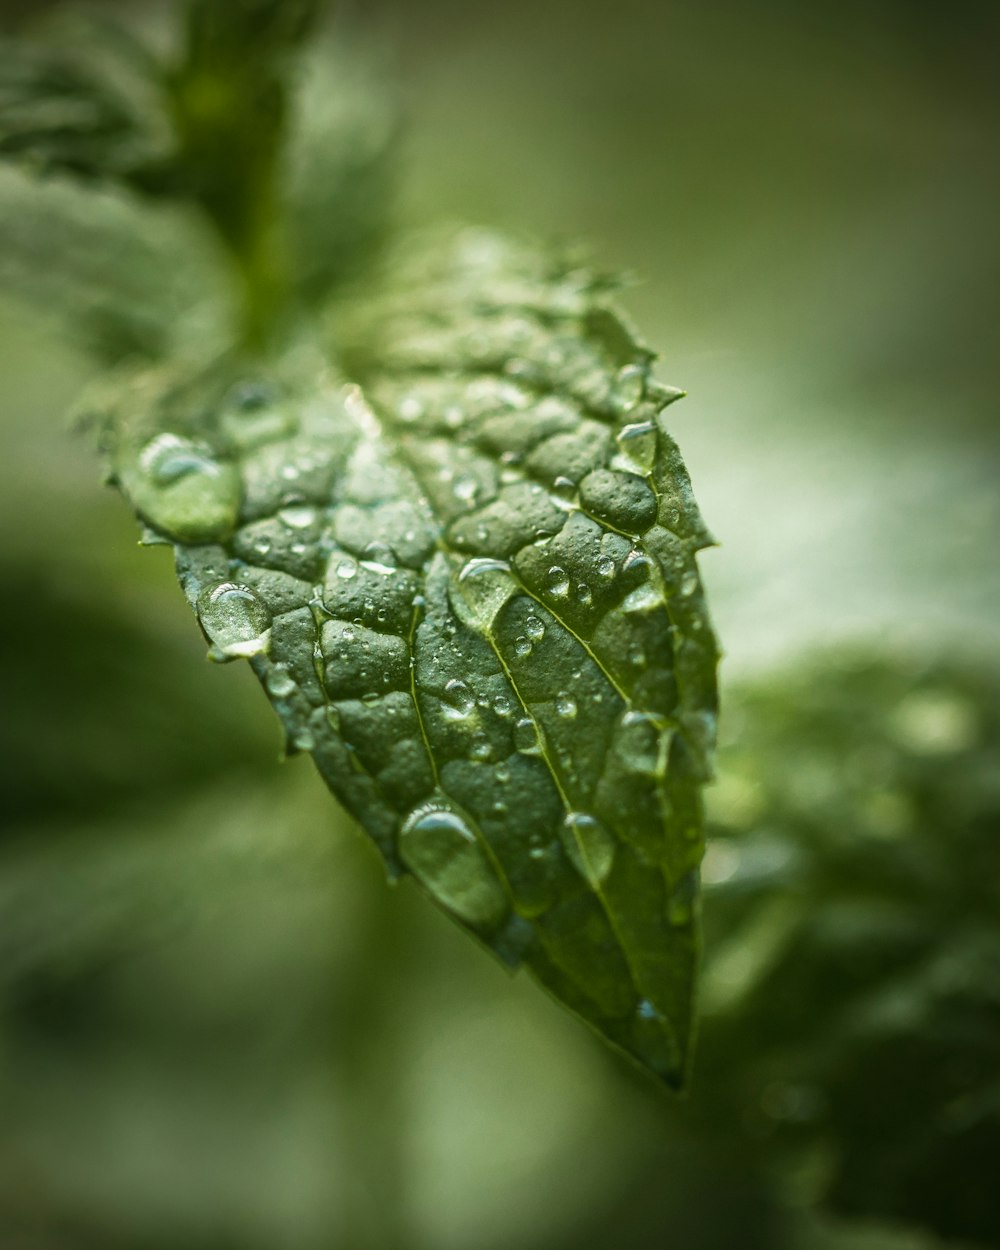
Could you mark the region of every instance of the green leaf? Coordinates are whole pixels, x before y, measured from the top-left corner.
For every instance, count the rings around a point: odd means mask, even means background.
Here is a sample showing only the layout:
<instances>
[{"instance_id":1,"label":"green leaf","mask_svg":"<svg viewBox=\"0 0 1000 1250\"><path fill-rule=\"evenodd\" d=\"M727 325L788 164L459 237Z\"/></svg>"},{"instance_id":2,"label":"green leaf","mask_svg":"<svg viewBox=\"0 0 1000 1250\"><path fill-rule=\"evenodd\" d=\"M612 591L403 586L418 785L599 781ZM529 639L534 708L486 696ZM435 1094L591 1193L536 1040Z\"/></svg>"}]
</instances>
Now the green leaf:
<instances>
[{"instance_id":1,"label":"green leaf","mask_svg":"<svg viewBox=\"0 0 1000 1250\"><path fill-rule=\"evenodd\" d=\"M329 787L370 833L392 876L410 872L440 905L512 967L524 963L555 996L648 1069L677 1086L687 1069L698 940L697 873L702 850L700 800L714 731L716 651L694 557L708 541L662 411L677 394L651 379L651 356L607 303L605 286L581 268L482 232L464 231L393 255L379 295L342 303L332 314L336 347L352 370L350 386L302 346L274 364L222 362L183 381L141 376L109 419L106 440L117 480L144 523L175 544L181 582L218 659L248 657L285 727L291 749L310 751Z\"/></svg>"},{"instance_id":2,"label":"green leaf","mask_svg":"<svg viewBox=\"0 0 1000 1250\"><path fill-rule=\"evenodd\" d=\"M287 226L289 262L297 289L311 302L322 296L336 283L359 272L370 260L370 253L385 229L396 167L395 154L399 123L397 102L384 84L375 50L354 41L335 42L319 41L302 56L291 90L285 145L278 179L282 214Z\"/></svg>"},{"instance_id":3,"label":"green leaf","mask_svg":"<svg viewBox=\"0 0 1000 1250\"><path fill-rule=\"evenodd\" d=\"M720 753L720 778L710 805L712 836L705 862L707 938L699 1073L690 1109L732 1149L733 1126L742 1126L756 1158L772 1166L798 1199L821 1200L845 1213L923 1222L943 1236L995 1244L1000 1235L995 1176L1000 1140L1000 801L1000 678L993 667L858 652L816 659L731 695L728 707L732 739Z\"/></svg>"},{"instance_id":4,"label":"green leaf","mask_svg":"<svg viewBox=\"0 0 1000 1250\"><path fill-rule=\"evenodd\" d=\"M123 31L104 24L65 19L54 24L49 40L0 39L0 157L42 171L61 171L89 177L137 180L166 159L173 139L146 55Z\"/></svg>"},{"instance_id":5,"label":"green leaf","mask_svg":"<svg viewBox=\"0 0 1000 1250\"><path fill-rule=\"evenodd\" d=\"M112 362L131 354L156 357L170 354L191 341L203 344L227 332L234 313L230 264L203 221L183 206L156 206L123 189L82 184L72 178L54 175L42 178L25 171L0 165L0 213L5 224L0 241L0 286L5 294L36 306L61 329Z\"/></svg>"}]
</instances>

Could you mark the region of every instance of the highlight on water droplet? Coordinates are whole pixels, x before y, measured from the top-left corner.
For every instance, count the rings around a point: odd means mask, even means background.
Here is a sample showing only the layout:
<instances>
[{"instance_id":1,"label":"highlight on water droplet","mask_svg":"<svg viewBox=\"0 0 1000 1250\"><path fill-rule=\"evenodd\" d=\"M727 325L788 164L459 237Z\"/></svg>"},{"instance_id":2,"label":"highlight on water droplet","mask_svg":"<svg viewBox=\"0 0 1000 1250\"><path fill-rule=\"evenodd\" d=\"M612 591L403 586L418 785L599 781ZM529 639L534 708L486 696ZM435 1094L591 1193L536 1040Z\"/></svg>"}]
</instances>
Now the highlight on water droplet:
<instances>
[{"instance_id":1,"label":"highlight on water droplet","mask_svg":"<svg viewBox=\"0 0 1000 1250\"><path fill-rule=\"evenodd\" d=\"M197 609L201 624L207 636L225 656L248 658L266 652L270 644L272 618L270 611L262 599L247 586L232 582L223 582L204 590L198 598Z\"/></svg>"},{"instance_id":2,"label":"highlight on water droplet","mask_svg":"<svg viewBox=\"0 0 1000 1250\"><path fill-rule=\"evenodd\" d=\"M614 839L607 829L588 813L570 812L565 818L560 833L562 842L568 858L578 872L587 879L592 886L597 887L606 879L613 865L616 849Z\"/></svg>"},{"instance_id":3,"label":"highlight on water droplet","mask_svg":"<svg viewBox=\"0 0 1000 1250\"><path fill-rule=\"evenodd\" d=\"M465 818L456 811L436 803L419 806L404 821L399 833L399 854L404 864L434 897L463 920L473 925L490 926L498 924L508 912L508 902L502 885L487 855Z\"/></svg>"},{"instance_id":4,"label":"highlight on water droplet","mask_svg":"<svg viewBox=\"0 0 1000 1250\"><path fill-rule=\"evenodd\" d=\"M474 557L465 563L459 573L459 581L463 582L474 577L493 572L506 574L510 572L510 563L504 560L488 557Z\"/></svg>"}]
</instances>

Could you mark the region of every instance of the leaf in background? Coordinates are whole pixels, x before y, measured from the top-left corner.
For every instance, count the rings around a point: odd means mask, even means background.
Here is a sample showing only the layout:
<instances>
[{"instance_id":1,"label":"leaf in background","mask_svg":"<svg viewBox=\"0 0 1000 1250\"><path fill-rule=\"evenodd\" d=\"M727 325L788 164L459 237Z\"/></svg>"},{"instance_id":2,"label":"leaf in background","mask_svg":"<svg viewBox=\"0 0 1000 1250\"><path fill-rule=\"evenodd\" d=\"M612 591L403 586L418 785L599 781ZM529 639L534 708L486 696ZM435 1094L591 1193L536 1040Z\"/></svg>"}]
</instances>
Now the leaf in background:
<instances>
[{"instance_id":1,"label":"leaf in background","mask_svg":"<svg viewBox=\"0 0 1000 1250\"><path fill-rule=\"evenodd\" d=\"M1000 1231L995 1175L1000 1139L1000 687L996 671L954 662L932 664L857 654L815 661L730 697L729 743L720 754L720 781L710 806L713 834L704 866L708 933L699 1073L689 1109L730 1141L734 1125L742 1125L759 1157L777 1165L798 1196L826 1202L847 1213L921 1221L943 1236L997 1243Z\"/></svg>"},{"instance_id":2,"label":"leaf in background","mask_svg":"<svg viewBox=\"0 0 1000 1250\"><path fill-rule=\"evenodd\" d=\"M310 750L324 779L379 846L391 876L410 871L440 905L513 967L523 962L561 1001L671 1085L683 1082L688 1054L697 946L697 871L702 849L699 797L714 731L716 650L698 579L694 553L709 542L661 411L676 394L651 380L650 355L606 304L604 288L587 273L485 233L467 231L390 258L392 280L375 303L342 305L335 315L336 340L363 386L345 386L302 348L274 367L220 363L195 378L168 386L156 373L138 379L107 426L108 451L122 489L144 522L175 543L181 581L218 658L248 657L285 726L292 749Z\"/></svg>"},{"instance_id":3,"label":"leaf in background","mask_svg":"<svg viewBox=\"0 0 1000 1250\"><path fill-rule=\"evenodd\" d=\"M0 286L5 294L35 305L63 331L112 362L126 355L161 356L181 349L189 341L201 343L226 335L232 316L231 276L226 258L204 223L188 208L154 205L125 190L86 185L64 176L37 177L25 171L0 165L0 212L4 223L0 241Z\"/></svg>"},{"instance_id":4,"label":"leaf in background","mask_svg":"<svg viewBox=\"0 0 1000 1250\"><path fill-rule=\"evenodd\" d=\"M0 39L0 158L15 161L41 172L62 171L84 176L128 181L139 180L168 159L174 141L148 57L123 31L107 23L85 22L78 16L54 23L45 40Z\"/></svg>"},{"instance_id":5,"label":"leaf in background","mask_svg":"<svg viewBox=\"0 0 1000 1250\"><path fill-rule=\"evenodd\" d=\"M356 42L327 41L317 42L302 59L292 87L285 147L279 185L295 284L308 300L316 300L338 281L358 272L369 259L372 248L385 228L393 188L398 121L397 104L378 71L378 55Z\"/></svg>"}]
</instances>

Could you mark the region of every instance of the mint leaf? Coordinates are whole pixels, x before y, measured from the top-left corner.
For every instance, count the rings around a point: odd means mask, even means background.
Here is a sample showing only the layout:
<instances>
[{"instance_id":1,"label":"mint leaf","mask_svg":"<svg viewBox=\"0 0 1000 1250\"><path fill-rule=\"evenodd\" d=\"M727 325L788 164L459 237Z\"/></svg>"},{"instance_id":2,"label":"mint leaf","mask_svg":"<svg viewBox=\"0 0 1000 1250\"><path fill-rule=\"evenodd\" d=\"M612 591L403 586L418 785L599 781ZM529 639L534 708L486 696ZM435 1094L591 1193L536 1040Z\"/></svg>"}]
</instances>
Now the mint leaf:
<instances>
[{"instance_id":1,"label":"mint leaf","mask_svg":"<svg viewBox=\"0 0 1000 1250\"><path fill-rule=\"evenodd\" d=\"M756 1160L772 1169L798 1200L821 1201L844 1213L922 1222L944 1237L995 1244L1000 1232L994 1173L1000 1142L1000 874L998 762L1000 751L1000 678L995 669L954 659L933 661L896 652L822 656L730 694L731 741L723 744L710 810L712 834L705 862L708 925L698 1077L689 1109L730 1153L734 1126L740 1126Z\"/></svg>"},{"instance_id":2,"label":"mint leaf","mask_svg":"<svg viewBox=\"0 0 1000 1250\"><path fill-rule=\"evenodd\" d=\"M0 285L5 293L36 307L61 330L112 363L131 355L158 357L181 351L191 341L201 344L228 336L234 302L229 262L204 222L185 207L153 204L122 188L81 183L70 176L53 175L41 178L25 170L0 165L0 211L5 225L0 240Z\"/></svg>"},{"instance_id":3,"label":"mint leaf","mask_svg":"<svg viewBox=\"0 0 1000 1250\"><path fill-rule=\"evenodd\" d=\"M116 478L146 526L175 545L181 582L218 659L248 657L284 724L290 749L310 751L327 784L372 836L392 876L410 872L445 910L513 967L523 962L554 995L643 1065L671 1084L681 1084L687 1064L697 946L697 871L702 849L699 790L708 775L715 706L715 647L697 575L695 552L709 541L661 412L677 394L651 379L651 356L607 303L605 286L585 271L490 234L470 231L417 244L391 258L380 295L344 301L333 311L334 342L356 381L349 385L304 346L275 361L221 361L184 379L142 375L106 419L106 443Z\"/></svg>"},{"instance_id":4,"label":"mint leaf","mask_svg":"<svg viewBox=\"0 0 1000 1250\"><path fill-rule=\"evenodd\" d=\"M42 172L62 171L87 177L140 181L166 158L171 144L170 130L145 55L122 31L103 24L65 20L55 23L49 40L0 39L0 156Z\"/></svg>"}]
</instances>

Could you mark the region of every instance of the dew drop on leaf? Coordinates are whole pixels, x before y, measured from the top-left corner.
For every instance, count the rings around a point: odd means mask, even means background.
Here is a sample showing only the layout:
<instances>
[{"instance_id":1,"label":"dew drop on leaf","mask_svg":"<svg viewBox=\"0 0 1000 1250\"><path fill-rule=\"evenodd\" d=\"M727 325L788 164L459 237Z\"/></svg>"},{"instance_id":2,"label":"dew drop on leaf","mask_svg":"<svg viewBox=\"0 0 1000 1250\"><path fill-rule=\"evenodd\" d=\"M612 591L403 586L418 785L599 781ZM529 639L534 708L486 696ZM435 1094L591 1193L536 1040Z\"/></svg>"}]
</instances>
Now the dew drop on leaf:
<instances>
[{"instance_id":1,"label":"dew drop on leaf","mask_svg":"<svg viewBox=\"0 0 1000 1250\"><path fill-rule=\"evenodd\" d=\"M568 595L570 584L566 571L561 566L552 566L548 572L547 588L552 597L563 598Z\"/></svg>"},{"instance_id":2,"label":"dew drop on leaf","mask_svg":"<svg viewBox=\"0 0 1000 1250\"><path fill-rule=\"evenodd\" d=\"M577 706L576 702L568 692L561 692L556 696L555 703L555 708L558 715L564 719L572 719L576 717L577 713Z\"/></svg>"},{"instance_id":3,"label":"dew drop on leaf","mask_svg":"<svg viewBox=\"0 0 1000 1250\"><path fill-rule=\"evenodd\" d=\"M440 902L468 923L478 925L496 925L508 911L507 899L499 879L465 819L455 811L433 807L422 807L413 812L404 822L399 835L399 854L405 865Z\"/></svg>"},{"instance_id":4,"label":"dew drop on leaf","mask_svg":"<svg viewBox=\"0 0 1000 1250\"><path fill-rule=\"evenodd\" d=\"M231 582L222 582L203 591L198 600L197 607L200 622L208 637L225 656L249 657L267 652L270 642L271 614L265 603L247 586Z\"/></svg>"},{"instance_id":5,"label":"dew drop on leaf","mask_svg":"<svg viewBox=\"0 0 1000 1250\"><path fill-rule=\"evenodd\" d=\"M266 679L266 686L269 693L276 698L285 698L295 690L296 684L287 669L284 665L275 665L268 673Z\"/></svg>"},{"instance_id":6,"label":"dew drop on leaf","mask_svg":"<svg viewBox=\"0 0 1000 1250\"><path fill-rule=\"evenodd\" d=\"M572 865L595 887L605 880L612 867L615 854L615 843L609 832L593 817L585 813L571 812L566 816L561 832L564 849Z\"/></svg>"},{"instance_id":7,"label":"dew drop on leaf","mask_svg":"<svg viewBox=\"0 0 1000 1250\"><path fill-rule=\"evenodd\" d=\"M453 719L464 719L471 714L475 706L475 699L466 683L458 679L450 679L444 687L445 714Z\"/></svg>"}]
</instances>

